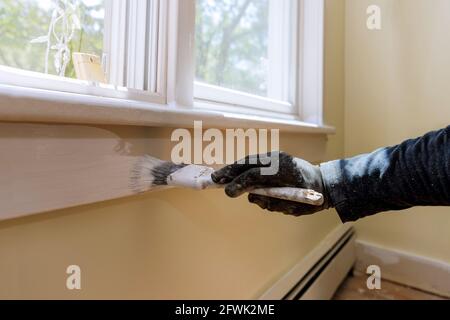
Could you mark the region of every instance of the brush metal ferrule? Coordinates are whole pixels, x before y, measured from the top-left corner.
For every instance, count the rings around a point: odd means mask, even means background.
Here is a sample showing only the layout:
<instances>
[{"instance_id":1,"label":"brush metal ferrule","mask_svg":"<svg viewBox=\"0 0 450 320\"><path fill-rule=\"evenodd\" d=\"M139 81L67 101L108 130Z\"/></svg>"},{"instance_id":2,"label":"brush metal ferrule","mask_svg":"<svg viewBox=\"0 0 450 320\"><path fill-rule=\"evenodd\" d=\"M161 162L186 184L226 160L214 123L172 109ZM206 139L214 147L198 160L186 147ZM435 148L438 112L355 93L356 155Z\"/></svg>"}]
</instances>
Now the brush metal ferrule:
<instances>
[{"instance_id":1,"label":"brush metal ferrule","mask_svg":"<svg viewBox=\"0 0 450 320\"><path fill-rule=\"evenodd\" d=\"M211 180L211 175L214 171L214 169L209 167L197 165L188 165L178 170L171 174L167 178L167 185L175 187L181 187L200 190L215 186L215 183Z\"/></svg>"}]
</instances>

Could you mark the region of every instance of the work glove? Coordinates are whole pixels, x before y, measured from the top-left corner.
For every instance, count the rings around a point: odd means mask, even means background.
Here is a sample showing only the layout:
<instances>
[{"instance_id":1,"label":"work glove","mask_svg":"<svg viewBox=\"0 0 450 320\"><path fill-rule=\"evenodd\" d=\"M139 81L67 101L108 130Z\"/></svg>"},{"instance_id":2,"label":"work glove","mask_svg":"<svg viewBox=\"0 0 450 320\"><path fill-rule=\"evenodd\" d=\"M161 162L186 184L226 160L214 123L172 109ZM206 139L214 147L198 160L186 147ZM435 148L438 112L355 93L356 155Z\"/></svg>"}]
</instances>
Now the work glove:
<instances>
[{"instance_id":1,"label":"work glove","mask_svg":"<svg viewBox=\"0 0 450 320\"><path fill-rule=\"evenodd\" d=\"M330 207L328 194L325 190L321 172L319 166L315 166L304 160L295 158L288 154L283 152L273 152L261 155L252 155L225 167L213 173L211 177L214 182L218 184L226 184L225 193L230 197L234 198L258 188L279 187L294 187L314 190L323 194L324 198L324 202L321 206L317 206L295 202L277 199L265 196L250 194L248 196L249 202L256 204L262 208L271 211L275 211L294 216L308 215L326 209ZM279 169L271 174L264 173L268 167L276 167L277 164ZM279 161L275 165L273 161Z\"/></svg>"}]
</instances>

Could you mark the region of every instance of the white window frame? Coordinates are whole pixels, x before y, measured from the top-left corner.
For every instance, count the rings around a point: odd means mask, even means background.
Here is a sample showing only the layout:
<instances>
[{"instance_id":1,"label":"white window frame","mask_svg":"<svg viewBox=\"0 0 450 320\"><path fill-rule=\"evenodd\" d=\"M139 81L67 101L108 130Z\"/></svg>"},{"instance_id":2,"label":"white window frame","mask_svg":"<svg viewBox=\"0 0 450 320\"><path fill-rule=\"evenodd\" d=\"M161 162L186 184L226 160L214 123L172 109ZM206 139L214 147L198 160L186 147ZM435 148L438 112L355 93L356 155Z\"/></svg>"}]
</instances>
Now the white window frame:
<instances>
[{"instance_id":1,"label":"white window frame","mask_svg":"<svg viewBox=\"0 0 450 320\"><path fill-rule=\"evenodd\" d=\"M115 85L93 83L7 67L0 66L0 120L79 123L117 124L159 126L188 126L193 124L193 120L203 120L204 126L252 128L256 127L275 128L291 131L314 133L334 133L334 128L324 125L322 119L324 0L298 0L299 16L297 42L299 49L297 70L302 71L295 74L295 94L293 98L296 113L290 113L290 104L250 95L240 96L231 103L194 99L195 53L195 0L145 0L146 9L156 22L149 30L148 35L159 35L146 42L146 48L157 48L152 55L142 56L142 45L134 54L148 63L133 84L139 88L144 83L147 91ZM126 31L142 27L137 21L142 18L142 0L107 0L119 9L107 5L105 24L111 23L105 33L106 65L115 65L106 76L120 84L128 76L126 62L131 64L137 60L128 61L130 47L130 42L142 40L142 32L134 32L136 39L126 39ZM212 100L217 100L217 96L226 96L230 93L222 89L216 96L213 90L208 90ZM132 19L120 14L126 6L126 12L135 14ZM107 17L116 17L115 24ZM148 72L156 68L156 73Z\"/></svg>"},{"instance_id":2,"label":"white window frame","mask_svg":"<svg viewBox=\"0 0 450 320\"><path fill-rule=\"evenodd\" d=\"M106 0L105 27L106 32L104 38L104 52L109 72L108 77L108 82L124 87L139 90L161 97L165 97L166 83L167 38L168 4L167 0L128 0L124 1Z\"/></svg>"},{"instance_id":3,"label":"white window frame","mask_svg":"<svg viewBox=\"0 0 450 320\"><path fill-rule=\"evenodd\" d=\"M207 107L209 103L213 102L231 106L240 106L242 112L251 113L255 113L254 109L269 111L275 111L279 114L292 114L296 113L295 88L295 76L298 63L298 52L296 34L297 36L298 12L297 0L286 1L274 0L269 0L269 32L268 36L269 74L271 75L268 80L269 97L279 96L279 99L270 98L230 89L197 81L194 82L194 96L201 106ZM271 23L271 21L284 21L284 25L277 23ZM286 57L281 52L286 53L287 50L289 59L283 59ZM295 32L282 32L291 29ZM284 37L279 37L278 34L284 34ZM294 27L290 26L291 22Z\"/></svg>"},{"instance_id":4,"label":"white window frame","mask_svg":"<svg viewBox=\"0 0 450 320\"><path fill-rule=\"evenodd\" d=\"M287 76L277 72L270 72L271 76L270 82L281 83L279 90L289 90L283 95L288 97L288 101L276 100L199 82L194 82L194 98L196 107L204 109L228 111L231 109L235 112L250 114L263 114L274 117L296 119L323 126L322 112L323 98L323 42L324 4L323 0L298 0L290 12L292 16L288 19L285 8L271 4L271 8L278 8L269 12L269 19L275 19L285 21L291 21L296 25L294 35L288 35L283 39L274 39L269 41L278 41L276 46L269 46L269 54L279 54L279 50L270 51L270 47L282 47L286 50L291 50L291 61L284 61L291 64L291 70L298 71ZM269 25L269 39L275 30L271 30ZM195 15L190 22L195 24ZM182 30L192 30L186 27ZM195 2L197 0L185 0Z\"/></svg>"}]
</instances>

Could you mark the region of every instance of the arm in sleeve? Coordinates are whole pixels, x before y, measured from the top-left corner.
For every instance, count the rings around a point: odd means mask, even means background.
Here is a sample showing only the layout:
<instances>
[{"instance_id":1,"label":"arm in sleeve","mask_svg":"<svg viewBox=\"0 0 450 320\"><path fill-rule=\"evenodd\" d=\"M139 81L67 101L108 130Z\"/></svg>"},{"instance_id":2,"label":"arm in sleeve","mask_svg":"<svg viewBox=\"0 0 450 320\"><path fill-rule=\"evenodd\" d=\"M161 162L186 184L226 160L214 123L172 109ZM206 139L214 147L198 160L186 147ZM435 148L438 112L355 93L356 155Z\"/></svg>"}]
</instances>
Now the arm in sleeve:
<instances>
[{"instance_id":1,"label":"arm in sleeve","mask_svg":"<svg viewBox=\"0 0 450 320\"><path fill-rule=\"evenodd\" d=\"M371 153L357 156L353 158L333 161L321 164L320 168L323 176L324 185L329 195L329 200L338 213L343 222L351 221L383 211L400 210L416 206L450 206L450 126L442 130L431 132L419 138L408 140L396 146L378 149Z\"/></svg>"}]
</instances>

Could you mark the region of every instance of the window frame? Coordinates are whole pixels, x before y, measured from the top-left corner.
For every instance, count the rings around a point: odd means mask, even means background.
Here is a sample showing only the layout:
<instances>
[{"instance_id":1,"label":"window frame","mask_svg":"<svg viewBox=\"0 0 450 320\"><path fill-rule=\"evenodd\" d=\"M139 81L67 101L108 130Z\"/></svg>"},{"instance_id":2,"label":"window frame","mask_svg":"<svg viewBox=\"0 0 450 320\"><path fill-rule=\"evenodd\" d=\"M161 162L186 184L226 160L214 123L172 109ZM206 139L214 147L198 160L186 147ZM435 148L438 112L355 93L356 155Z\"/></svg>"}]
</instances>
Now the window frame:
<instances>
[{"instance_id":1,"label":"window frame","mask_svg":"<svg viewBox=\"0 0 450 320\"><path fill-rule=\"evenodd\" d=\"M194 101L192 105L197 108L228 112L230 107L237 113L258 115L257 109L264 111L265 116L280 118L293 117L297 120L323 126L323 96L324 44L324 11L325 7L324 0L298 0L296 25L298 33L291 40L296 51L295 74L292 75L290 93L292 105L290 109L279 101L257 96L250 97L246 94L223 88L195 82L193 91L186 94ZM179 37L195 38L195 6L196 0L185 0L183 5L194 8L185 12L191 12L184 20L184 27L179 29ZM190 76L195 80L195 69ZM191 47L184 47L185 50L195 50ZM184 58L181 63L188 63ZM259 104L259 108L253 108ZM261 99L266 100L261 103Z\"/></svg>"},{"instance_id":2,"label":"window frame","mask_svg":"<svg viewBox=\"0 0 450 320\"><path fill-rule=\"evenodd\" d=\"M278 25L274 25L269 22L268 46L269 54L273 59L269 58L269 73L272 76L268 79L268 91L279 91L277 95L284 96L285 99L276 99L248 93L239 90L235 90L195 80L194 83L194 98L203 105L210 103L222 103L226 109L227 106L241 106L241 112L253 113L255 109L269 111L273 111L277 114L297 114L296 88L295 86L297 75L300 71L299 60L298 34L299 26L299 8L297 0L290 0L289 5L285 6L286 1L281 2L284 6L280 6L280 0L269 0L269 21L282 21L287 22L282 26ZM273 50L273 48L280 48L284 51L289 51L289 58L286 60L279 50ZM284 32L292 27L288 24L293 24L292 32ZM282 28L282 33L275 29L278 27ZM276 37L280 33L286 35L283 37Z\"/></svg>"}]
</instances>

